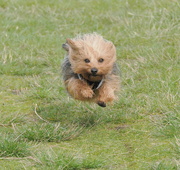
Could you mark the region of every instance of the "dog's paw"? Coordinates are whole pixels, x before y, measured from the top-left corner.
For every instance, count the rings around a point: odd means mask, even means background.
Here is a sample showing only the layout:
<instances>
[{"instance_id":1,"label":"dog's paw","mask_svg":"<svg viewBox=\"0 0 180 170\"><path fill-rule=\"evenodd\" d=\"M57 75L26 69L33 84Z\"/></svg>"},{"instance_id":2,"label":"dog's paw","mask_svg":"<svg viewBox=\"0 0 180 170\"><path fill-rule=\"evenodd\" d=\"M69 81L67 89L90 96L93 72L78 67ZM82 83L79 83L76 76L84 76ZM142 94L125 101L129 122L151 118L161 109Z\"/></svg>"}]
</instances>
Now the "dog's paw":
<instances>
[{"instance_id":1,"label":"dog's paw","mask_svg":"<svg viewBox=\"0 0 180 170\"><path fill-rule=\"evenodd\" d=\"M106 103L101 101L98 101L97 104L102 107L106 107Z\"/></svg>"},{"instance_id":2,"label":"dog's paw","mask_svg":"<svg viewBox=\"0 0 180 170\"><path fill-rule=\"evenodd\" d=\"M92 98L94 96L94 92L90 89L82 89L81 92L82 96L86 98Z\"/></svg>"}]
</instances>

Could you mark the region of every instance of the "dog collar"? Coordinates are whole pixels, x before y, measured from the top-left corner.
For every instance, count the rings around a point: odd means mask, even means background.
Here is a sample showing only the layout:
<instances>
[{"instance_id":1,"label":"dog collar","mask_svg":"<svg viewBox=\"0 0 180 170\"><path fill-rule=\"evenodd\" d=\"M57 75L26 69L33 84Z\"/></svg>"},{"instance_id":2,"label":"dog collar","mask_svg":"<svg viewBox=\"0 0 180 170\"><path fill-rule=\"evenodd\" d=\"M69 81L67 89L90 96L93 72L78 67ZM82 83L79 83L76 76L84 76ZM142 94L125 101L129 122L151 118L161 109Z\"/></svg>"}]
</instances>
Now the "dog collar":
<instances>
[{"instance_id":1,"label":"dog collar","mask_svg":"<svg viewBox=\"0 0 180 170\"><path fill-rule=\"evenodd\" d=\"M85 81L91 86L92 86L92 89L95 90L99 89L102 85L104 81L104 79L103 79L100 81L95 81L95 82L87 80L88 79L82 78L84 77L80 74L77 74L78 78L79 79Z\"/></svg>"}]
</instances>

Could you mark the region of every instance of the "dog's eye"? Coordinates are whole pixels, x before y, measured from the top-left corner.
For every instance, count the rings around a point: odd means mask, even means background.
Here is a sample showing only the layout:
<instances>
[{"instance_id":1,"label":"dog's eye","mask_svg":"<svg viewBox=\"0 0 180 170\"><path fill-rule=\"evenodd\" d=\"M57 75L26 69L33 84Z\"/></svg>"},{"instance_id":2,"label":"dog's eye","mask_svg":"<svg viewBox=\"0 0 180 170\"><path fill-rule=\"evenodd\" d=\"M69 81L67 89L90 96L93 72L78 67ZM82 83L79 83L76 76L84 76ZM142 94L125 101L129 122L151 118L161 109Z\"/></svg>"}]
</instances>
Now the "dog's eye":
<instances>
[{"instance_id":1,"label":"dog's eye","mask_svg":"<svg viewBox=\"0 0 180 170\"><path fill-rule=\"evenodd\" d=\"M105 60L102 58L101 58L97 61L101 63Z\"/></svg>"},{"instance_id":2,"label":"dog's eye","mask_svg":"<svg viewBox=\"0 0 180 170\"><path fill-rule=\"evenodd\" d=\"M84 63L89 63L91 61L88 59L83 60L86 62Z\"/></svg>"}]
</instances>

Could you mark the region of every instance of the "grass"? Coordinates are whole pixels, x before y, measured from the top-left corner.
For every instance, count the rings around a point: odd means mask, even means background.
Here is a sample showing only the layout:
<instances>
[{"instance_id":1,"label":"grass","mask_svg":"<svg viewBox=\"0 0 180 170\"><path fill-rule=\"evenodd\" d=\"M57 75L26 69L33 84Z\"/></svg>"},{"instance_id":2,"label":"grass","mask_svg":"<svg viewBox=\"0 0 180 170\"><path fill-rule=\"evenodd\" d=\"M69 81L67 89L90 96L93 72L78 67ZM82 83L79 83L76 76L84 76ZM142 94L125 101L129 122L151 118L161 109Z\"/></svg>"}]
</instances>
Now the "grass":
<instances>
[{"instance_id":1,"label":"grass","mask_svg":"<svg viewBox=\"0 0 180 170\"><path fill-rule=\"evenodd\" d=\"M101 169L128 169L175 170L180 168L180 100L179 96L180 86L179 82L180 52L179 28L180 4L178 0L171 1L167 0L152 1L144 0L114 0L110 1L104 0L97 1L93 0L84 1L80 0L75 1L71 0L66 1L62 0L57 1L37 0L28 1L18 0L7 1L3 0L0 4L0 36L1 40L0 47L0 169ZM60 73L60 66L65 54L61 47L67 38L75 37L78 33L89 33L96 32L103 35L107 39L112 40L117 48L118 63L121 67L121 77L122 85L118 101L112 106L101 108L93 104L84 103L73 100L67 94L63 85Z\"/></svg>"},{"instance_id":2,"label":"grass","mask_svg":"<svg viewBox=\"0 0 180 170\"><path fill-rule=\"evenodd\" d=\"M28 150L28 144L24 142L19 142L15 140L17 139L13 139L11 135L7 136L4 137L2 133L1 135L0 144L0 156L2 157L6 156L7 157L13 157L11 156L18 157L24 157L30 154Z\"/></svg>"},{"instance_id":3,"label":"grass","mask_svg":"<svg viewBox=\"0 0 180 170\"><path fill-rule=\"evenodd\" d=\"M49 150L43 153L42 151L41 153L36 155L37 159L39 162L40 163L36 165L37 168L50 169L65 169L69 170L80 169L92 169L101 167L102 164L103 163L90 157L84 158L76 153L76 155L73 155L72 152L69 156L69 154L63 154L65 153L61 151L55 152L51 150Z\"/></svg>"}]
</instances>

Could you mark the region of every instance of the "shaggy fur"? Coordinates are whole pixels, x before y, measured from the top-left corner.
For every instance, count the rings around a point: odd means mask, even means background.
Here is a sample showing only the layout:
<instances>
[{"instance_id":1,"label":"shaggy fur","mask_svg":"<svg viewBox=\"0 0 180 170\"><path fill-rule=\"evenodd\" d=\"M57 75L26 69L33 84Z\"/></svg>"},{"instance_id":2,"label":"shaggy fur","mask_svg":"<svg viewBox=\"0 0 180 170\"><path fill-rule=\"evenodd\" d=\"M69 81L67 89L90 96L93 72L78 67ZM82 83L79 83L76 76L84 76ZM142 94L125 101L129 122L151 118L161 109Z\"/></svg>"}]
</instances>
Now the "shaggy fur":
<instances>
[{"instance_id":1,"label":"shaggy fur","mask_svg":"<svg viewBox=\"0 0 180 170\"><path fill-rule=\"evenodd\" d=\"M77 37L73 39L67 39L66 43L61 46L67 51L67 55L64 60L62 67L63 77L66 88L70 95L74 98L78 100L85 101L92 101L105 108L107 102L112 102L116 98L114 93L118 90L119 86L118 68L115 62L116 60L116 49L112 42L106 40L101 36L95 33L91 34L87 34Z\"/></svg>"}]
</instances>

